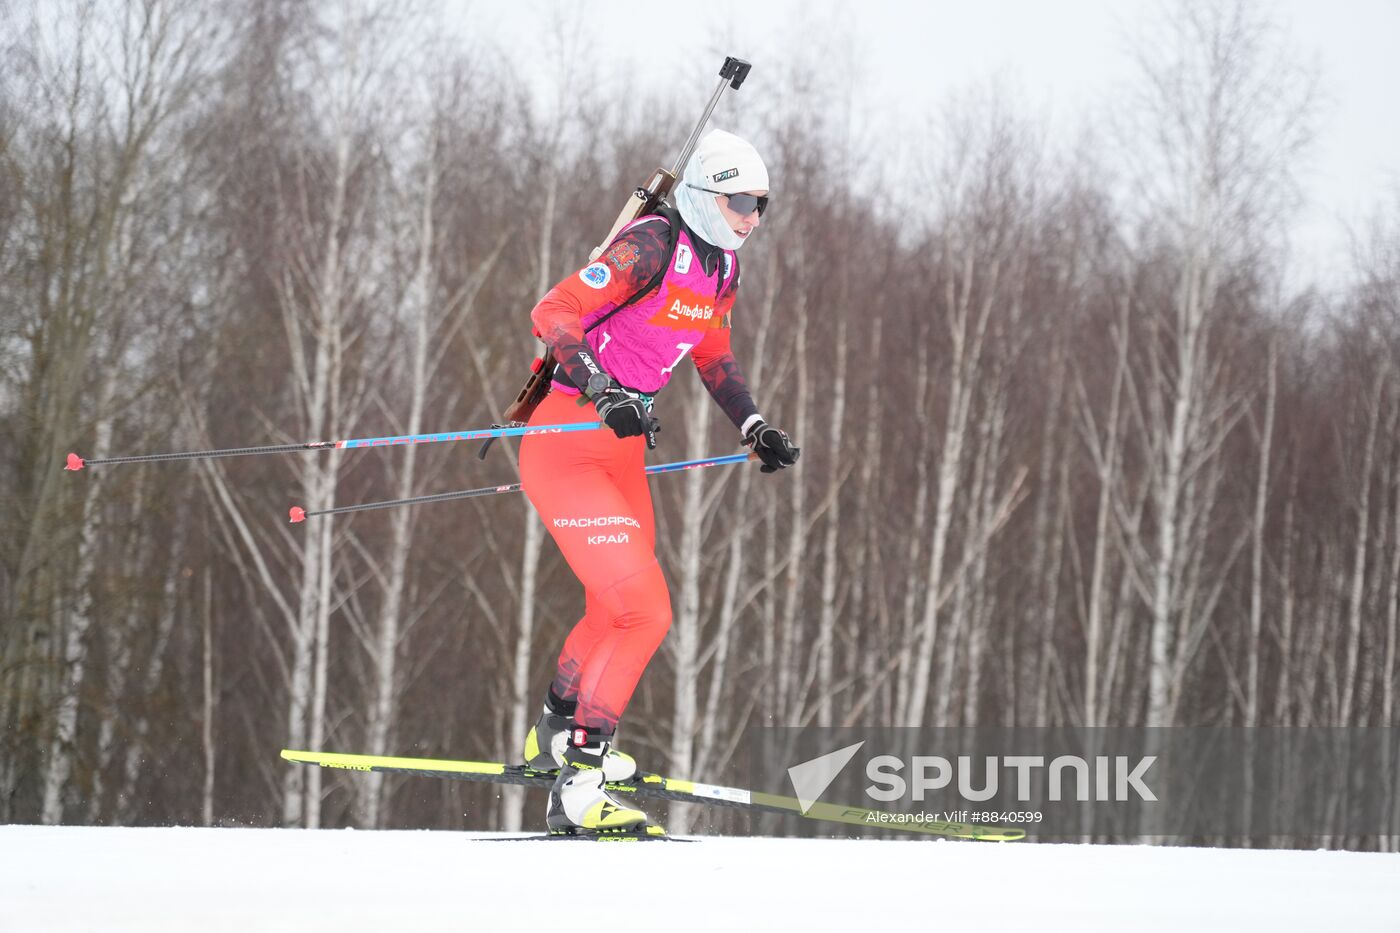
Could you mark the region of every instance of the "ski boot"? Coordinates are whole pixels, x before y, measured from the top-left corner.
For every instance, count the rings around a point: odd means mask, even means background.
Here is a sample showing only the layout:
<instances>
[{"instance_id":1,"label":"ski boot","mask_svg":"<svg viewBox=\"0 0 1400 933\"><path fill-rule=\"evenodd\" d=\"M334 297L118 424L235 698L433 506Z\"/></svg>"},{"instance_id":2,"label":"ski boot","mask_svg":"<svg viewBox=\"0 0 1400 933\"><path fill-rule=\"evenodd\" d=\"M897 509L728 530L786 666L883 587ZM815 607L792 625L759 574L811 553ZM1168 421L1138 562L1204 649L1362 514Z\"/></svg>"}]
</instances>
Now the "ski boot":
<instances>
[{"instance_id":1,"label":"ski boot","mask_svg":"<svg viewBox=\"0 0 1400 933\"><path fill-rule=\"evenodd\" d=\"M665 836L664 828L651 824L643 811L618 801L605 789L605 766L612 736L576 726L566 736L561 767L550 792L546 818L548 829L552 835L583 835L624 838Z\"/></svg>"},{"instance_id":2,"label":"ski boot","mask_svg":"<svg viewBox=\"0 0 1400 933\"><path fill-rule=\"evenodd\" d=\"M537 771L554 771L563 767L565 750L570 731L578 726L573 717L577 704L557 698L551 687L541 717L526 735L523 756L526 766ZM609 748L603 766L605 782L630 781L638 772L636 760L624 753Z\"/></svg>"}]
</instances>

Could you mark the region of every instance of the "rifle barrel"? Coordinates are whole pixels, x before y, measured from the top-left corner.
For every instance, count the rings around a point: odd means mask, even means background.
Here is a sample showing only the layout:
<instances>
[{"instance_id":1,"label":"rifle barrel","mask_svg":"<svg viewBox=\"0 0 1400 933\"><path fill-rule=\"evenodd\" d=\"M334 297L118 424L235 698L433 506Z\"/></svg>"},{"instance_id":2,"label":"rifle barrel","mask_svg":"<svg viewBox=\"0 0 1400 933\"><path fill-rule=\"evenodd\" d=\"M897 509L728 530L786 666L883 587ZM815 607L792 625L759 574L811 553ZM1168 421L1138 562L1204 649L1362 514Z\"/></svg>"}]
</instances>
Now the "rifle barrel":
<instances>
[{"instance_id":1,"label":"rifle barrel","mask_svg":"<svg viewBox=\"0 0 1400 933\"><path fill-rule=\"evenodd\" d=\"M726 68L722 69L719 83L712 95L700 119L694 128L682 149L675 166L671 173L676 179L680 179L685 167L693 152L699 137L703 131L726 87L731 85L732 75L726 73L729 69L729 65L732 59L726 59ZM748 68L744 68L742 73L746 76ZM738 79L742 81L742 76Z\"/></svg>"}]
</instances>

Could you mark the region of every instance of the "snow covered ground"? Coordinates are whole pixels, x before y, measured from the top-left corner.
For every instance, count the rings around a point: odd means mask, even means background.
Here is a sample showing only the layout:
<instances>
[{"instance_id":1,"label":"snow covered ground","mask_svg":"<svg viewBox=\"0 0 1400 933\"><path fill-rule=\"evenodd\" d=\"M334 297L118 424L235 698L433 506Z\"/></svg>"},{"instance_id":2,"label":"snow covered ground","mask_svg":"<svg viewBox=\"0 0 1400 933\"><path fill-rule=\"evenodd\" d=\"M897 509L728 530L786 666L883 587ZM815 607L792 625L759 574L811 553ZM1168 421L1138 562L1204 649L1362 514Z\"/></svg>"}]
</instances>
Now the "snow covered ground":
<instances>
[{"instance_id":1,"label":"snow covered ground","mask_svg":"<svg viewBox=\"0 0 1400 933\"><path fill-rule=\"evenodd\" d=\"M468 833L0 826L0 932L44 931L403 930L708 930L943 930L1400 931L1400 855L1355 853L904 841L844 841L722 838L686 844L501 843Z\"/></svg>"}]
</instances>

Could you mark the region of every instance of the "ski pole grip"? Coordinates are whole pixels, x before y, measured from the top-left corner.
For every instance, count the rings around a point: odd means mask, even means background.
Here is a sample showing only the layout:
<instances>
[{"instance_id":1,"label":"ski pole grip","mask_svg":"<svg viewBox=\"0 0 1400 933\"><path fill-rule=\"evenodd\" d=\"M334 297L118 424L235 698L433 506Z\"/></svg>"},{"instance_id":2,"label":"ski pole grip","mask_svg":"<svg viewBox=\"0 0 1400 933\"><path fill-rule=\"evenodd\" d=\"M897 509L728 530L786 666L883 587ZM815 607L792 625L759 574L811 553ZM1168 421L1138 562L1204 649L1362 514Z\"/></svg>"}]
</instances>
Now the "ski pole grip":
<instances>
[{"instance_id":1,"label":"ski pole grip","mask_svg":"<svg viewBox=\"0 0 1400 933\"><path fill-rule=\"evenodd\" d=\"M733 57L726 57L719 74L721 78L728 80L733 90L738 90L750 71L752 65L747 61Z\"/></svg>"}]
</instances>

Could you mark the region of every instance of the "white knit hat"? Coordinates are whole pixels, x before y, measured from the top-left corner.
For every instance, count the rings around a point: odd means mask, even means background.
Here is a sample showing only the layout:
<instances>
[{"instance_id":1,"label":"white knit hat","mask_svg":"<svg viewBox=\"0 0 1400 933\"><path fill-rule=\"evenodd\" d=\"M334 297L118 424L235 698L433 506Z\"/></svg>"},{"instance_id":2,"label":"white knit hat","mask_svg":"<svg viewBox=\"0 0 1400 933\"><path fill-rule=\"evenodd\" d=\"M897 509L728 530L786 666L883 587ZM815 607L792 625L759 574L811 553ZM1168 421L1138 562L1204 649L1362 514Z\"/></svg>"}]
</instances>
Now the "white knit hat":
<instances>
[{"instance_id":1,"label":"white knit hat","mask_svg":"<svg viewBox=\"0 0 1400 933\"><path fill-rule=\"evenodd\" d=\"M728 132L716 129L707 134L700 142L698 150L701 171L705 177L705 187L724 193L769 190L769 180L766 166L756 150L750 143Z\"/></svg>"},{"instance_id":2,"label":"white knit hat","mask_svg":"<svg viewBox=\"0 0 1400 933\"><path fill-rule=\"evenodd\" d=\"M723 249L736 250L746 241L731 229L718 208L715 195L705 193L704 189L730 194L752 191L769 190L769 180L765 165L752 145L737 136L721 130L713 130L704 137L684 168L680 179L673 192L674 201L686 223L704 240Z\"/></svg>"}]
</instances>

